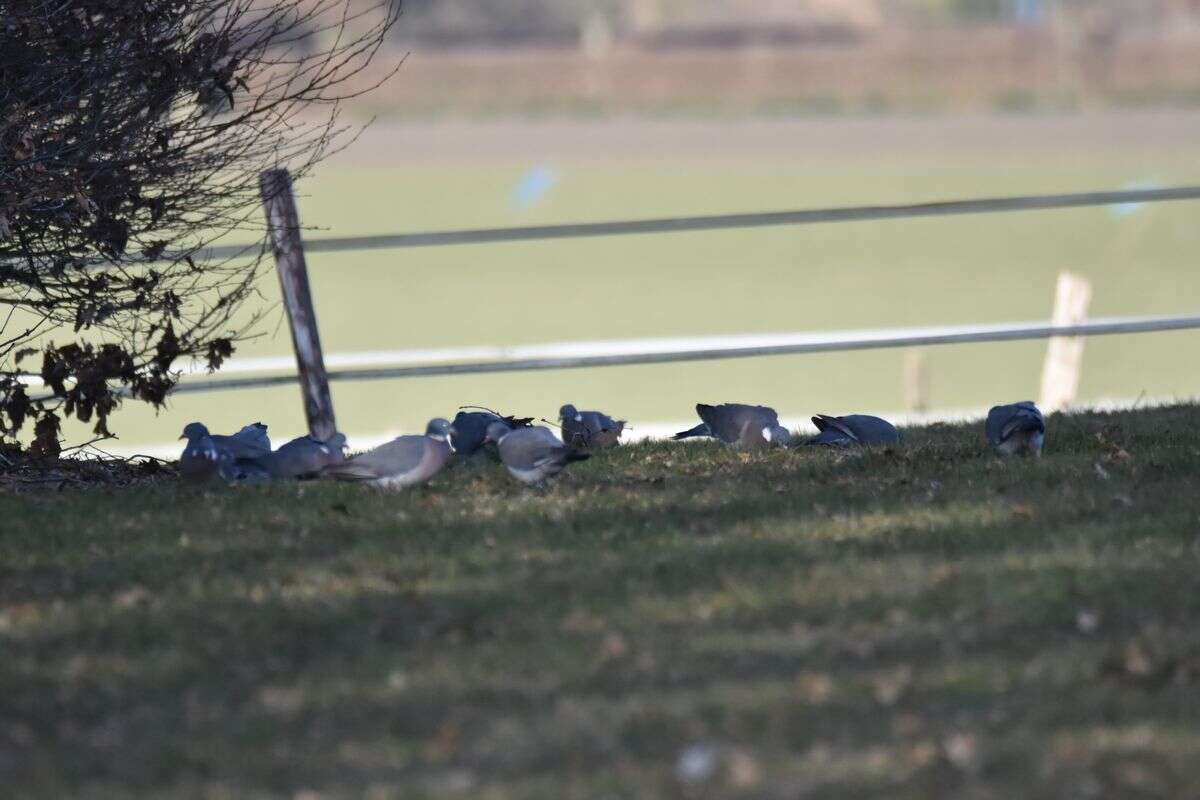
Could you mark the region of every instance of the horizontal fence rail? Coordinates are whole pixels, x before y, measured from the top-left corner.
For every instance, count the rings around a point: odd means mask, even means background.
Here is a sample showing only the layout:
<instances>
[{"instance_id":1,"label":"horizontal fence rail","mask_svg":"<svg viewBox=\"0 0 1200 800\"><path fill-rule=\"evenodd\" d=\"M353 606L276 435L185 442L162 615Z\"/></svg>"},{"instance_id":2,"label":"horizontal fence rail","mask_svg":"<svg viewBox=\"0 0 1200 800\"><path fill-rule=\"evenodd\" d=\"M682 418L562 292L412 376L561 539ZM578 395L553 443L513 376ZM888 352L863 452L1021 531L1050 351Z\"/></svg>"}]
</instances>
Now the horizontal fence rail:
<instances>
[{"instance_id":1,"label":"horizontal fence rail","mask_svg":"<svg viewBox=\"0 0 1200 800\"><path fill-rule=\"evenodd\" d=\"M1028 340L1061 337L1112 335L1200 329L1200 315L1107 318L1069 326L1056 326L1043 323L1011 323L983 326L952 326L940 328L893 329L884 331L848 332L842 336L826 334L793 334L789 343L754 346L731 345L657 350L634 348L637 352L527 358L399 367L329 370L327 376L330 381L367 381L422 377L653 364L810 353L835 352L933 345ZM292 385L298 381L297 374L183 381L172 390L171 395ZM49 399L49 394L34 399Z\"/></svg>"},{"instance_id":2,"label":"horizontal fence rail","mask_svg":"<svg viewBox=\"0 0 1200 800\"><path fill-rule=\"evenodd\" d=\"M492 348L474 348L485 360L346 368L327 371L328 381L369 381L407 378L651 364L904 347L1044 339L1200 329L1200 315L1108 318L1064 326L1032 322L934 328L914 328L822 334L791 334L768 336L769 342L747 343L754 336L712 337L652 343L572 343L548 346L501 347L502 357L494 357ZM313 239L301 244L308 253L442 246L753 228L1107 206L1120 206L1200 199L1200 185L1162 188L986 198L899 205L866 206L518 227L473 229ZM294 374L184 380L171 391L172 395L281 386L297 383L299 376ZM262 250L262 244L216 245L196 252L210 258L234 258ZM375 364L393 353L347 354L346 363ZM50 400L53 395L43 394L32 400ZM557 356L543 351L555 348L561 350ZM514 357L519 350L527 351L526 357Z\"/></svg>"},{"instance_id":3,"label":"horizontal fence rail","mask_svg":"<svg viewBox=\"0 0 1200 800\"><path fill-rule=\"evenodd\" d=\"M903 205L868 206L603 222L343 237L320 238L304 241L305 251L309 253L476 244L643 234L705 231L776 226L962 215L1162 202L1200 199L1200 185L1167 188L988 198ZM259 250L256 244L214 246L198 253L211 258L230 258Z\"/></svg>"}]
</instances>

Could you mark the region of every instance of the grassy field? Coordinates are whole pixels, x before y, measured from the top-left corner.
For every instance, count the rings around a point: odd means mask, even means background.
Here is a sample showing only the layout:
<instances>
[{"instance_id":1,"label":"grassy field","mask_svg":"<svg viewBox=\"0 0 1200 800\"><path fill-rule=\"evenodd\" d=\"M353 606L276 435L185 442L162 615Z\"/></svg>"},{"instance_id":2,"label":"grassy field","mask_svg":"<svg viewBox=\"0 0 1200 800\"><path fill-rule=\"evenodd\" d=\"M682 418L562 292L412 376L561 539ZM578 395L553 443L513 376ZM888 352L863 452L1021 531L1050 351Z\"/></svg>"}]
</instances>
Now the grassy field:
<instances>
[{"instance_id":1,"label":"grassy field","mask_svg":"<svg viewBox=\"0 0 1200 800\"><path fill-rule=\"evenodd\" d=\"M394 495L325 484L212 492L165 484L139 489L0 496L0 781L6 797L404 798L743 797L1182 798L1200 787L1200 581L1199 408L1185 406L1134 413L1051 417L1047 455L1039 461L1003 462L988 455L977 426L909 429L903 447L859 454L806 449L743 455L711 445L642 444L594 457L545 490L522 489L492 464L454 466L426 488Z\"/></svg>"},{"instance_id":2,"label":"grassy field","mask_svg":"<svg viewBox=\"0 0 1200 800\"><path fill-rule=\"evenodd\" d=\"M1173 203L1122 211L1108 208L859 224L320 255L310 257L314 295L327 353L600 339L871 328L1048 319L1058 271L1078 271L1094 280L1093 316L1194 312L1200 305L1200 282L1192 260L1200 242L1196 203ZM1200 115L950 119L732 124L622 123L380 127L302 186L301 217L320 236L883 203L1200 182ZM550 418L563 402L605 408L636 423L687 420L695 402L746 401L772 404L786 416L903 408L902 351L335 385L340 426L351 436L423 429L428 418L474 403ZM1095 339L1087 343L1080 399L1198 396L1200 372L1177 356L1200 345L1196 332ZM1034 342L929 349L933 408L974 408L1037 395L1044 343ZM299 392L291 388L178 398L163 414L129 406L113 421L124 451L175 439L186 421L203 419L215 430L230 430L261 417L279 438L303 431ZM292 344L278 312L259 338L242 346L243 356L288 355ZM539 200L524 208L513 202L514 187L538 164L558 177ZM277 302L276 277L268 273L261 286L264 303ZM68 438L82 442L87 432L75 427Z\"/></svg>"}]
</instances>

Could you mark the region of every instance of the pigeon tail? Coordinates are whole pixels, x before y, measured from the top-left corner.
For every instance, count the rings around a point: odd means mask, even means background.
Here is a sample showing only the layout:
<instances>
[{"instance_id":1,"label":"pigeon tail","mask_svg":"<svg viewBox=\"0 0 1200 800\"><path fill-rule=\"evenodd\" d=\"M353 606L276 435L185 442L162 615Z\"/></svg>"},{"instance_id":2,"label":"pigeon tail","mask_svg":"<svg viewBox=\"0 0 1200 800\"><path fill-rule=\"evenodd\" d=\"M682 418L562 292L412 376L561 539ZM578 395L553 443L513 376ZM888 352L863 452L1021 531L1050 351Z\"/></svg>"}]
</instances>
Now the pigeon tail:
<instances>
[{"instance_id":1,"label":"pigeon tail","mask_svg":"<svg viewBox=\"0 0 1200 800\"><path fill-rule=\"evenodd\" d=\"M675 434L673 438L679 440L695 437L708 437L713 436L707 423L702 423L692 428Z\"/></svg>"},{"instance_id":2,"label":"pigeon tail","mask_svg":"<svg viewBox=\"0 0 1200 800\"><path fill-rule=\"evenodd\" d=\"M854 440L837 429L830 428L822 431L817 435L807 440L804 444L811 445L842 445L853 444Z\"/></svg>"}]
</instances>

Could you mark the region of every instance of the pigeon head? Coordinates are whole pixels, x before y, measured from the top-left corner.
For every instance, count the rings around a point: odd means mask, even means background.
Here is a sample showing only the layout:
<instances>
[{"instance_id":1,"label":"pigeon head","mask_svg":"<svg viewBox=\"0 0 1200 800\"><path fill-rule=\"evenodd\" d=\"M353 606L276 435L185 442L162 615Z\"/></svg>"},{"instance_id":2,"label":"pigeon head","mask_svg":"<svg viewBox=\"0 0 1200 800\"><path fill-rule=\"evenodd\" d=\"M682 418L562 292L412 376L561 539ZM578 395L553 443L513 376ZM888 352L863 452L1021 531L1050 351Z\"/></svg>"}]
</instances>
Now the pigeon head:
<instances>
[{"instance_id":1,"label":"pigeon head","mask_svg":"<svg viewBox=\"0 0 1200 800\"><path fill-rule=\"evenodd\" d=\"M347 440L345 435L339 432L337 432L327 440L324 444L334 450L341 451L347 447Z\"/></svg>"},{"instance_id":2,"label":"pigeon head","mask_svg":"<svg viewBox=\"0 0 1200 800\"><path fill-rule=\"evenodd\" d=\"M791 436L790 432L783 426L777 424L764 427L762 433L765 440L773 446L784 447L788 446Z\"/></svg>"},{"instance_id":3,"label":"pigeon head","mask_svg":"<svg viewBox=\"0 0 1200 800\"><path fill-rule=\"evenodd\" d=\"M487 427L485 437L485 442L497 443L506 435L511 431L510 427L504 422L493 422Z\"/></svg>"},{"instance_id":4,"label":"pigeon head","mask_svg":"<svg viewBox=\"0 0 1200 800\"><path fill-rule=\"evenodd\" d=\"M209 431L205 425L199 422L192 422L185 426L180 439L185 439L192 441L203 437L210 436Z\"/></svg>"},{"instance_id":5,"label":"pigeon head","mask_svg":"<svg viewBox=\"0 0 1200 800\"><path fill-rule=\"evenodd\" d=\"M428 424L425 433L426 436L437 440L444 441L449 438L451 430L451 426L450 422L442 418L434 418Z\"/></svg>"},{"instance_id":6,"label":"pigeon head","mask_svg":"<svg viewBox=\"0 0 1200 800\"><path fill-rule=\"evenodd\" d=\"M562 420L574 419L578 416L578 412L575 406L571 404L566 404L561 407L559 411L559 419Z\"/></svg>"}]
</instances>

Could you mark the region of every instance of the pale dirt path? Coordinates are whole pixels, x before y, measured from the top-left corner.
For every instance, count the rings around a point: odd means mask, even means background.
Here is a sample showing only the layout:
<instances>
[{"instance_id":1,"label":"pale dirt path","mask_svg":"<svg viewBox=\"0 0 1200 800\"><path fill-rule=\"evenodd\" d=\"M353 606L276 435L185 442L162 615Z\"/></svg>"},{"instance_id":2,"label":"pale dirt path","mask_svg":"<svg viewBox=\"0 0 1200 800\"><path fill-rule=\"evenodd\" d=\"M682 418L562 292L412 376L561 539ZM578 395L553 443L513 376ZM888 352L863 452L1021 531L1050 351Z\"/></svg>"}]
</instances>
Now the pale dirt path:
<instances>
[{"instance_id":1,"label":"pale dirt path","mask_svg":"<svg viewBox=\"0 0 1200 800\"><path fill-rule=\"evenodd\" d=\"M550 120L530 121L376 122L359 140L335 158L335 163L352 164L450 159L539 158L660 158L666 156L705 156L715 158L760 158L763 154L814 153L848 156L859 154L925 155L1022 151L1069 154L1080 149L1108 149L1152 152L1163 149L1195 146L1200 140L1200 111L1082 113L1069 115L992 116L868 117L811 119L685 120L622 119L603 121Z\"/></svg>"}]
</instances>

